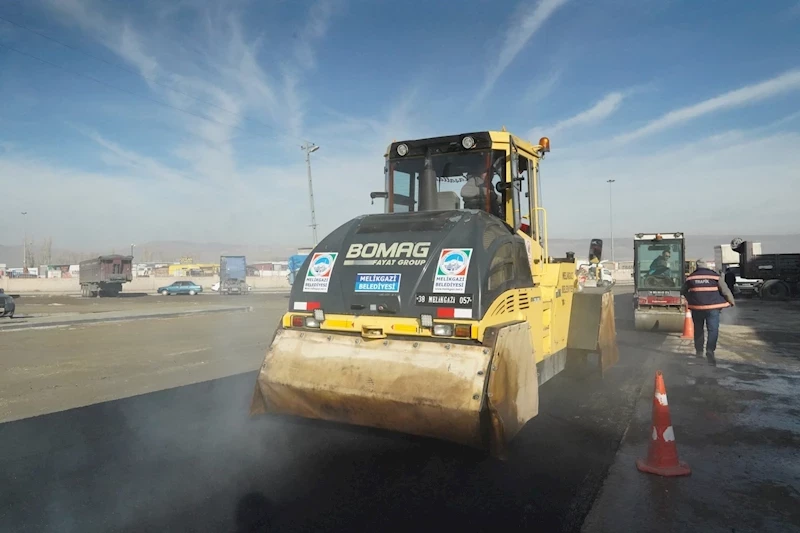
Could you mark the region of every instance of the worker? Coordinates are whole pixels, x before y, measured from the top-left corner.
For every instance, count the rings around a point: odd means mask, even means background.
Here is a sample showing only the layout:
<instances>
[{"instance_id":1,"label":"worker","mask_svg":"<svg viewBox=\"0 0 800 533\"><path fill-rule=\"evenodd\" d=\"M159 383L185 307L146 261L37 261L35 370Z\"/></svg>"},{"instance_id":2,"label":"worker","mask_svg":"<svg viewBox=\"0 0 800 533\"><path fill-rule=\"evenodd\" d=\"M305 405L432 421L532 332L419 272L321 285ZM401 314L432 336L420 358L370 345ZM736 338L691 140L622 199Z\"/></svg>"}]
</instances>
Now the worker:
<instances>
[{"instance_id":1,"label":"worker","mask_svg":"<svg viewBox=\"0 0 800 533\"><path fill-rule=\"evenodd\" d=\"M736 280L736 275L732 268L728 267L726 270L725 278L725 282L732 294L734 292L734 288Z\"/></svg>"},{"instance_id":2,"label":"worker","mask_svg":"<svg viewBox=\"0 0 800 533\"><path fill-rule=\"evenodd\" d=\"M477 209L486 211L486 207L487 193L490 199L490 212L501 219L500 203L497 195L487 178L487 171L480 174L472 173L468 174L467 180L461 189L461 195L463 199L465 209Z\"/></svg>"},{"instance_id":3,"label":"worker","mask_svg":"<svg viewBox=\"0 0 800 533\"><path fill-rule=\"evenodd\" d=\"M661 255L655 258L652 262L649 269L649 275L664 276L669 276L670 270L669 264L669 260L671 256L671 252L668 250L664 250Z\"/></svg>"},{"instance_id":4,"label":"worker","mask_svg":"<svg viewBox=\"0 0 800 533\"><path fill-rule=\"evenodd\" d=\"M703 357L704 333L704 327L708 328L708 336L705 353L708 362L711 366L716 366L715 352L719 333L720 314L722 309L735 305L733 294L717 272L709 268L708 263L699 259L696 263L696 270L688 276L682 288L681 292L688 302L688 306L691 311L694 328L694 344L697 357Z\"/></svg>"}]
</instances>

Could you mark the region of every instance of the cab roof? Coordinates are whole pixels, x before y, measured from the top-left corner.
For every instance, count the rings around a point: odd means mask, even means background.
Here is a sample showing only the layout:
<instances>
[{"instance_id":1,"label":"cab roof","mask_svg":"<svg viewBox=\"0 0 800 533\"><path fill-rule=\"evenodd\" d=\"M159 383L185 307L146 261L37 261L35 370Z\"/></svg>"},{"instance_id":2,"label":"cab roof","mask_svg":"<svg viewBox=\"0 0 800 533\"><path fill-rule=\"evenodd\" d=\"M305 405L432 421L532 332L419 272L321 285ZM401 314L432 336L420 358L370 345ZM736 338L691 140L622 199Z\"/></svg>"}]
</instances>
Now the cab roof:
<instances>
[{"instance_id":1,"label":"cab roof","mask_svg":"<svg viewBox=\"0 0 800 533\"><path fill-rule=\"evenodd\" d=\"M430 145L446 145L455 144L460 150L462 141L465 137L469 136L473 138L475 142L474 149L486 149L497 143L502 144L509 144L512 138L515 145L523 151L533 154L539 153L542 147L514 135L507 131L481 131L417 139L394 141L388 146L384 157L398 157L397 147L404 143L409 149L407 156L421 155L421 149Z\"/></svg>"}]
</instances>

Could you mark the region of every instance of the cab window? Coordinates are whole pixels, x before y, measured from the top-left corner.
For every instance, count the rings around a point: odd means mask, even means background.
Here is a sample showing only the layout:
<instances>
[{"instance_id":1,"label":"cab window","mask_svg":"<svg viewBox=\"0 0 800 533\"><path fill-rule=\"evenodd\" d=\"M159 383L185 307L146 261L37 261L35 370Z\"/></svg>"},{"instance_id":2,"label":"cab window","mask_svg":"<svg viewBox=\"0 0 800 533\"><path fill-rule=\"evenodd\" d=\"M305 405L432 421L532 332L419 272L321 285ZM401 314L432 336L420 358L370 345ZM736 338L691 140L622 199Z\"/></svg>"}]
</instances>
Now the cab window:
<instances>
[{"instance_id":1,"label":"cab window","mask_svg":"<svg viewBox=\"0 0 800 533\"><path fill-rule=\"evenodd\" d=\"M437 180L437 208L441 210L466 209L478 209L486 211L502 219L504 218L504 195L496 191L497 183L505 182L505 151L491 149L466 152L439 153L430 156L429 163L435 172ZM418 210L419 186L419 179L425 167L425 157L396 158L389 160L387 185L389 194L388 212L402 212Z\"/></svg>"}]
</instances>

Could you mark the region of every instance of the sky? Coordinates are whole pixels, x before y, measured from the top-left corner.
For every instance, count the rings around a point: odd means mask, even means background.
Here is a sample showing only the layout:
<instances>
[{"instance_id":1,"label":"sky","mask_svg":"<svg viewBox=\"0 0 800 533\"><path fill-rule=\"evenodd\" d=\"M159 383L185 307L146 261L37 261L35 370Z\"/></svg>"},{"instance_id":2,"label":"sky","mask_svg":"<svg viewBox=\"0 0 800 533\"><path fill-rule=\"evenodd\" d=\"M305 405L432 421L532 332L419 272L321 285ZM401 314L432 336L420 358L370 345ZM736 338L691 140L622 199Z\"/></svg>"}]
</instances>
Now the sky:
<instances>
[{"instance_id":1,"label":"sky","mask_svg":"<svg viewBox=\"0 0 800 533\"><path fill-rule=\"evenodd\" d=\"M384 189L383 156L390 141L503 128L532 141L547 134L553 148L540 166L550 237L576 238L658 231L736 235L800 233L796 189L800 184L800 1L558 0L509 1L225 0L4 0L0 5L0 187L4 210L0 244L19 244L26 232L36 238L50 237L59 248L94 249L125 243L171 240L309 246L311 235L304 141L320 145L311 156L317 223L321 237L356 215L382 211L382 201L371 205L369 192Z\"/></svg>"}]
</instances>

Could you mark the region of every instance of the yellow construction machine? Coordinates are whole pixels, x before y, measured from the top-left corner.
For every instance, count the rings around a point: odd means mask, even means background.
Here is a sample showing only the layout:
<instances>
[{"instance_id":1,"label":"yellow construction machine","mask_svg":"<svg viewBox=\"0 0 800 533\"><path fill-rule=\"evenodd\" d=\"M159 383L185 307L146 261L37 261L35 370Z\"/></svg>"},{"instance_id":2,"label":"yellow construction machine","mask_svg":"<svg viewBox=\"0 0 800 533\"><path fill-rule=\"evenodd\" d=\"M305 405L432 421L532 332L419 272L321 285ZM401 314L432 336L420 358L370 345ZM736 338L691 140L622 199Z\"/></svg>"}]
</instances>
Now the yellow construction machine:
<instances>
[{"instance_id":1,"label":"yellow construction machine","mask_svg":"<svg viewBox=\"0 0 800 533\"><path fill-rule=\"evenodd\" d=\"M504 459L508 444L529 420L539 413L539 386L566 369L583 376L607 369L618 361L612 292L577 290L575 254L554 260L548 253L546 210L540 205L539 163L551 147L547 137L532 145L503 129L391 143L386 154L385 190L371 195L385 202L384 213L358 216L327 235L305 260L292 287L288 310L279 323L257 378L250 414L274 413L384 429L456 442ZM597 366L590 364L589 354L599 354Z\"/></svg>"}]
</instances>

